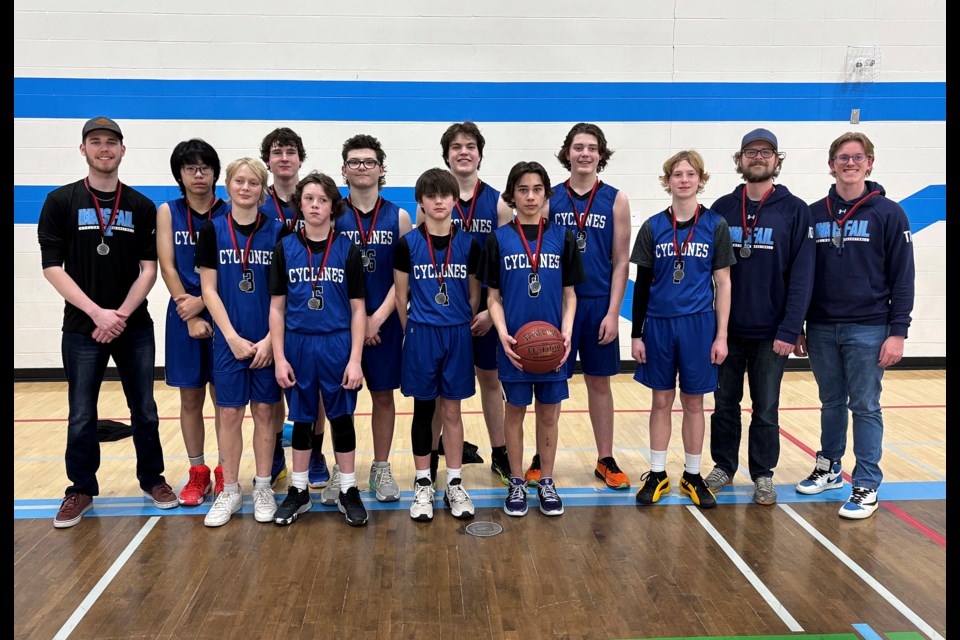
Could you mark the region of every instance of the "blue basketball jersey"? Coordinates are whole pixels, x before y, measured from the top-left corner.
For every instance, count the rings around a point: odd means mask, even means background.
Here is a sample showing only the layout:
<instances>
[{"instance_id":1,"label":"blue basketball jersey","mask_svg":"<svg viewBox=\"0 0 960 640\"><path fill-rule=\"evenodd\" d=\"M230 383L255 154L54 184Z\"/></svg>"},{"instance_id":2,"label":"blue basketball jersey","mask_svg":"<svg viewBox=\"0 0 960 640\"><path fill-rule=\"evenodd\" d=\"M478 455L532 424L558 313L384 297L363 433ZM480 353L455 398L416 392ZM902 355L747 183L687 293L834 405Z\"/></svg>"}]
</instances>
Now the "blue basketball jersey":
<instances>
[{"instance_id":1,"label":"blue basketball jersey","mask_svg":"<svg viewBox=\"0 0 960 640\"><path fill-rule=\"evenodd\" d=\"M235 232L235 241L241 255L234 249L234 241L231 237L230 215L216 216L213 221L217 245L217 292L224 305L232 325L239 335L250 341L259 341L268 333L270 296L269 289L269 274L274 247L284 226L277 219L260 214L248 251L246 250L248 237L239 232ZM215 326L215 351L229 348L219 327ZM241 257L245 252L247 256L246 274L243 269ZM240 290L241 282L250 282L243 287L250 290Z\"/></svg>"},{"instance_id":2,"label":"blue basketball jersey","mask_svg":"<svg viewBox=\"0 0 960 640\"><path fill-rule=\"evenodd\" d=\"M325 267L321 273L324 257L323 253L312 253L312 271L310 255L301 234L291 234L281 240L286 269L287 283L285 326L288 331L304 334L323 334L350 328L351 314L348 290L346 266L351 244L348 238L334 233ZM319 301L311 305L309 301L314 298Z\"/></svg>"},{"instance_id":3,"label":"blue basketball jersey","mask_svg":"<svg viewBox=\"0 0 960 640\"><path fill-rule=\"evenodd\" d=\"M581 256L586 279L574 289L578 297L602 297L609 296L612 276L612 262L614 227L613 207L619 190L602 182L598 186L582 229L578 226L578 219L585 213L589 199L589 192L583 200L575 196L572 201L567 190L567 181L553 186L553 194L550 200L549 211L551 221L555 224L569 229L578 239L578 247L582 243Z\"/></svg>"},{"instance_id":4,"label":"blue basketball jersey","mask_svg":"<svg viewBox=\"0 0 960 640\"><path fill-rule=\"evenodd\" d=\"M394 252L400 237L399 226L400 206L382 198L378 201L379 209L375 207L373 212L367 215L359 214L348 201L344 214L335 220L336 231L355 243L365 256L364 279L367 293L366 302L366 311L368 315L374 313L382 304L394 283L393 274Z\"/></svg>"},{"instance_id":5,"label":"blue basketball jersey","mask_svg":"<svg viewBox=\"0 0 960 640\"><path fill-rule=\"evenodd\" d=\"M277 196L274 186L272 184L267 190L265 200L263 204L259 206L258 211L268 217L276 219L284 224L291 229L298 230L297 219L298 217L292 205L284 201Z\"/></svg>"},{"instance_id":6,"label":"blue basketball jersey","mask_svg":"<svg viewBox=\"0 0 960 640\"><path fill-rule=\"evenodd\" d=\"M208 219L221 216L226 208L223 201L217 199L208 215L202 216L191 210L188 220L188 207L184 197L167 202L171 215L174 252L174 260L179 278L187 294L194 296L200 296L201 292L199 271L195 266L194 260L196 249L196 242L201 228Z\"/></svg>"},{"instance_id":7,"label":"blue basketball jersey","mask_svg":"<svg viewBox=\"0 0 960 640\"><path fill-rule=\"evenodd\" d=\"M447 251L434 248L432 260L428 240L418 226L405 236L409 247L411 268L409 276L410 296L410 307L409 318L415 322L436 326L453 326L470 322L473 316L469 293L468 263L473 239L471 235L459 231L451 226L449 260L447 264ZM442 284L438 277L442 275Z\"/></svg>"},{"instance_id":8,"label":"blue basketball jersey","mask_svg":"<svg viewBox=\"0 0 960 640\"><path fill-rule=\"evenodd\" d=\"M712 278L716 228L722 218L718 213L702 207L688 243L689 228L676 230L676 241L682 252L682 270L678 271L678 260L675 254L673 221L666 210L649 219L653 238L654 272L647 313L648 317L670 318L711 311L714 307L714 295Z\"/></svg>"},{"instance_id":9,"label":"blue basketball jersey","mask_svg":"<svg viewBox=\"0 0 960 640\"><path fill-rule=\"evenodd\" d=\"M476 203L470 202L465 204L462 200L457 202L452 215L452 221L459 229L469 231L480 247L484 246L487 236L498 228L498 213L497 209L501 193L488 184L481 181L476 198ZM470 222L469 229L466 229L466 222L469 218ZM466 194L461 193L461 198ZM471 215L471 205L473 210Z\"/></svg>"}]
</instances>

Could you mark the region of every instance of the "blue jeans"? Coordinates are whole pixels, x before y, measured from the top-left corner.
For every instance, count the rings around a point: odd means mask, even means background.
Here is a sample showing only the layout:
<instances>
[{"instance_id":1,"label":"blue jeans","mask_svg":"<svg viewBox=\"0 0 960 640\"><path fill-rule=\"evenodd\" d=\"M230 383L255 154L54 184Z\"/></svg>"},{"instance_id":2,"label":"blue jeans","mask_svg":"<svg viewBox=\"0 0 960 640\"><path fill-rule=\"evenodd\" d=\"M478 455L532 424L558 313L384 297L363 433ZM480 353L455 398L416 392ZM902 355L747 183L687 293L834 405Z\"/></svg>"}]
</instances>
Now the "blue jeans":
<instances>
[{"instance_id":1,"label":"blue jeans","mask_svg":"<svg viewBox=\"0 0 960 640\"><path fill-rule=\"evenodd\" d=\"M811 368L817 383L821 406L821 450L816 454L837 461L845 454L848 424L848 409L853 415L853 447L856 463L852 476L852 485L876 490L883 480L879 464L882 454L883 421L880 405L883 370L878 364L880 350L889 333L889 326L842 323L807 323L807 344Z\"/></svg>"},{"instance_id":2,"label":"blue jeans","mask_svg":"<svg viewBox=\"0 0 960 640\"><path fill-rule=\"evenodd\" d=\"M780 356L772 350L773 340L748 339L731 337L727 341L729 354L719 368L718 390L714 393L715 410L711 417L711 455L715 464L732 477L737 469L742 429L740 404L743 397L744 373L748 378L752 408L748 439L748 456L750 477L755 481L760 477L771 477L779 459L780 448L778 412L781 383L787 360L787 356Z\"/></svg>"},{"instance_id":3,"label":"blue jeans","mask_svg":"<svg viewBox=\"0 0 960 640\"><path fill-rule=\"evenodd\" d=\"M72 484L66 490L66 494L79 493L94 496L100 494L96 474L100 465L100 449L97 426L98 416L98 397L109 359L112 355L117 368L130 413L133 441L137 457L137 477L141 488L146 491L165 481L162 473L164 469L163 455L158 430L159 420L153 392L154 386L155 345L154 330L152 326L141 329L125 331L114 341L102 345L86 334L64 332L62 339L62 357L68 385L69 412L67 446L65 457L67 475Z\"/></svg>"}]
</instances>

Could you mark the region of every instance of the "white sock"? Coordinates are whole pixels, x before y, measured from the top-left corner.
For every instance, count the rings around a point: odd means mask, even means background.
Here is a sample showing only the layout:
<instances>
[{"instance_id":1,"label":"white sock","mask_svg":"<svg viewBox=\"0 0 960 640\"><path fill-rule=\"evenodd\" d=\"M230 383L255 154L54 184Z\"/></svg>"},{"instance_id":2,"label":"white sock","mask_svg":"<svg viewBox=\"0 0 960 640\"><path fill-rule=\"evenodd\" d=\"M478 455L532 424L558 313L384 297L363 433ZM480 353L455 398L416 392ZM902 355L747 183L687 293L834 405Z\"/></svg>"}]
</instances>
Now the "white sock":
<instances>
[{"instance_id":1,"label":"white sock","mask_svg":"<svg viewBox=\"0 0 960 640\"><path fill-rule=\"evenodd\" d=\"M254 488L270 488L271 484L271 480L270 476L263 477L255 476L254 481Z\"/></svg>"},{"instance_id":2,"label":"white sock","mask_svg":"<svg viewBox=\"0 0 960 640\"><path fill-rule=\"evenodd\" d=\"M462 479L462 468L449 468L449 466L446 470L447 482L448 486L455 479Z\"/></svg>"},{"instance_id":3,"label":"white sock","mask_svg":"<svg viewBox=\"0 0 960 640\"><path fill-rule=\"evenodd\" d=\"M416 474L415 479L418 480L422 478L430 479L430 472L429 468L424 470L416 470Z\"/></svg>"},{"instance_id":4,"label":"white sock","mask_svg":"<svg viewBox=\"0 0 960 640\"><path fill-rule=\"evenodd\" d=\"M660 451L652 450L650 451L651 459L651 472L661 472L665 471L665 466L667 454L667 450Z\"/></svg>"},{"instance_id":5,"label":"white sock","mask_svg":"<svg viewBox=\"0 0 960 640\"><path fill-rule=\"evenodd\" d=\"M696 475L700 474L702 454L696 454L698 455L690 454L685 452L684 456L685 460L685 468L686 472L692 475Z\"/></svg>"},{"instance_id":6,"label":"white sock","mask_svg":"<svg viewBox=\"0 0 960 640\"><path fill-rule=\"evenodd\" d=\"M304 471L300 472L294 471L291 475L291 485L301 490L306 490L308 482L309 476L309 471Z\"/></svg>"},{"instance_id":7,"label":"white sock","mask_svg":"<svg viewBox=\"0 0 960 640\"><path fill-rule=\"evenodd\" d=\"M347 474L341 471L340 478L341 492L345 493L350 488L356 486L356 474L355 472Z\"/></svg>"},{"instance_id":8,"label":"white sock","mask_svg":"<svg viewBox=\"0 0 960 640\"><path fill-rule=\"evenodd\" d=\"M224 483L223 493L240 493L239 483L228 484Z\"/></svg>"}]
</instances>

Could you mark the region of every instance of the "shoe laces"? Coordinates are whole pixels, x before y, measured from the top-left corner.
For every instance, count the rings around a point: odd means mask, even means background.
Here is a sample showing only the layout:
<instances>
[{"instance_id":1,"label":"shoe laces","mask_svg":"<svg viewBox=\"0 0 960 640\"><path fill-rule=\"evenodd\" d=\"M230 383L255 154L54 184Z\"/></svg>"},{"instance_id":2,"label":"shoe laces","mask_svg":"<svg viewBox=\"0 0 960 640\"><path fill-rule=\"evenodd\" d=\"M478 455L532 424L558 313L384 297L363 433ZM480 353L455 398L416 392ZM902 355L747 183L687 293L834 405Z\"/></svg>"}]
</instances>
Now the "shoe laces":
<instances>
[{"instance_id":1,"label":"shoe laces","mask_svg":"<svg viewBox=\"0 0 960 640\"><path fill-rule=\"evenodd\" d=\"M448 484L446 491L446 494L451 503L464 504L469 501L469 497L466 491L461 484Z\"/></svg>"},{"instance_id":2,"label":"shoe laces","mask_svg":"<svg viewBox=\"0 0 960 640\"><path fill-rule=\"evenodd\" d=\"M253 497L255 507L269 505L270 501L275 501L273 494L269 487L265 488L254 488Z\"/></svg>"},{"instance_id":3,"label":"shoe laces","mask_svg":"<svg viewBox=\"0 0 960 640\"><path fill-rule=\"evenodd\" d=\"M601 463L605 466L608 473L623 473L613 457L608 457L600 460Z\"/></svg>"},{"instance_id":4,"label":"shoe laces","mask_svg":"<svg viewBox=\"0 0 960 640\"><path fill-rule=\"evenodd\" d=\"M375 471L375 482L377 486L386 486L394 484L394 480L391 467L386 465L381 467L377 467Z\"/></svg>"},{"instance_id":5,"label":"shoe laces","mask_svg":"<svg viewBox=\"0 0 960 640\"><path fill-rule=\"evenodd\" d=\"M282 502L282 506L294 506L299 500L300 490L292 486L288 488L288 493Z\"/></svg>"},{"instance_id":6,"label":"shoe laces","mask_svg":"<svg viewBox=\"0 0 960 640\"><path fill-rule=\"evenodd\" d=\"M766 476L756 478L756 483L757 487L762 490L769 491L773 489L772 477Z\"/></svg>"},{"instance_id":7,"label":"shoe laces","mask_svg":"<svg viewBox=\"0 0 960 640\"><path fill-rule=\"evenodd\" d=\"M231 513L230 500L231 493L221 492L217 497L210 509L210 512L223 513Z\"/></svg>"},{"instance_id":8,"label":"shoe laces","mask_svg":"<svg viewBox=\"0 0 960 640\"><path fill-rule=\"evenodd\" d=\"M432 503L431 486L429 485L424 485L416 484L415 490L414 501L416 504L425 505Z\"/></svg>"},{"instance_id":9,"label":"shoe laces","mask_svg":"<svg viewBox=\"0 0 960 640\"><path fill-rule=\"evenodd\" d=\"M553 501L560 500L554 484L550 483L546 483L538 485L538 491L541 501Z\"/></svg>"},{"instance_id":10,"label":"shoe laces","mask_svg":"<svg viewBox=\"0 0 960 640\"><path fill-rule=\"evenodd\" d=\"M62 502L62 506L73 505L78 505L80 500L80 494L76 493L72 493L67 495Z\"/></svg>"},{"instance_id":11,"label":"shoe laces","mask_svg":"<svg viewBox=\"0 0 960 640\"><path fill-rule=\"evenodd\" d=\"M525 485L511 483L509 488L508 501L514 502L515 501L525 501L527 491Z\"/></svg>"},{"instance_id":12,"label":"shoe laces","mask_svg":"<svg viewBox=\"0 0 960 640\"><path fill-rule=\"evenodd\" d=\"M859 506L863 506L867 499L873 491L873 490L862 487L854 487L849 501Z\"/></svg>"}]
</instances>

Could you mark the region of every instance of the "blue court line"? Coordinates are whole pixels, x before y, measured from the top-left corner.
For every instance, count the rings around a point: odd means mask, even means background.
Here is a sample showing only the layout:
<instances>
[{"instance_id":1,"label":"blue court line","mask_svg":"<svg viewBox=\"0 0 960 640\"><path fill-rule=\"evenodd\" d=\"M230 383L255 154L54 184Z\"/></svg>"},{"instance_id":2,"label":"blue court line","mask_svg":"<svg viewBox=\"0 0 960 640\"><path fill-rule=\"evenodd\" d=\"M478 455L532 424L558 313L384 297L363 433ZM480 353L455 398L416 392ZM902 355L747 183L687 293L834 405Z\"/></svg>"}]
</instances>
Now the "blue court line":
<instances>
[{"instance_id":1,"label":"blue court line","mask_svg":"<svg viewBox=\"0 0 960 640\"><path fill-rule=\"evenodd\" d=\"M182 507L166 510L156 508L148 497L95 497L93 509L84 517L193 515L206 514L213 502L209 499L200 507ZM558 489L566 507L628 506L638 508L635 499L635 490L619 491L601 488L574 487ZM946 482L898 482L882 484L880 495L881 501L945 500L946 496ZM779 503L842 503L850 496L847 487L809 496L796 493L792 485L776 485ZM27 499L14 501L14 519L51 518L55 516L60 504L60 498L52 499ZM368 511L396 511L409 509L413 496L413 491L402 491L400 501L385 503L377 502L370 491L362 490L361 496ZM725 488L717 494L717 504L753 504L753 485L736 485ZM477 508L502 508L506 488L487 489L470 489L470 495ZM691 500L675 489L655 505L643 509L665 506L689 506ZM312 490L313 510L317 512L336 512L338 508L322 506L319 501L320 490ZM253 514L252 495L246 494L240 513ZM435 509L446 509L440 490L433 502ZM530 490L529 506L535 510L539 504L534 490ZM282 499L286 494L276 493L277 499Z\"/></svg>"},{"instance_id":2,"label":"blue court line","mask_svg":"<svg viewBox=\"0 0 960 640\"><path fill-rule=\"evenodd\" d=\"M607 82L467 82L113 79L14 77L14 118L88 118L103 112L103 96L110 96L109 116L116 119L213 120L416 122L445 122L471 120L482 122L702 122L815 121L848 122L851 108L860 109L862 121L946 121L946 82L813 83Z\"/></svg>"},{"instance_id":3,"label":"blue court line","mask_svg":"<svg viewBox=\"0 0 960 640\"><path fill-rule=\"evenodd\" d=\"M867 624L860 623L851 625L855 630L858 633L862 636L864 640L885 640L882 636L876 632Z\"/></svg>"}]
</instances>

